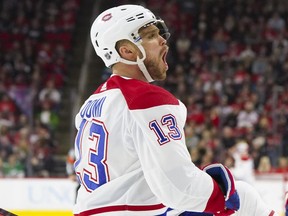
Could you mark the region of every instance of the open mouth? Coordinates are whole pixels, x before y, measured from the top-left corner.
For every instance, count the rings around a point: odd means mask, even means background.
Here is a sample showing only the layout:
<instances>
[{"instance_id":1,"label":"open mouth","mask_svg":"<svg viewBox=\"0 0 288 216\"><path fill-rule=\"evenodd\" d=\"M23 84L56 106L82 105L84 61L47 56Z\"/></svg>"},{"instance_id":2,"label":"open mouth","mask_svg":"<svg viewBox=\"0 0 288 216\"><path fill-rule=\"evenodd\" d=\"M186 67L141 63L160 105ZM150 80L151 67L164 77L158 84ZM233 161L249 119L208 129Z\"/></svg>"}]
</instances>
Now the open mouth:
<instances>
[{"instance_id":1,"label":"open mouth","mask_svg":"<svg viewBox=\"0 0 288 216\"><path fill-rule=\"evenodd\" d=\"M163 54L162 59L166 67L167 70L168 68L168 64L166 58L167 60L168 49L169 48L165 49L164 53Z\"/></svg>"}]
</instances>

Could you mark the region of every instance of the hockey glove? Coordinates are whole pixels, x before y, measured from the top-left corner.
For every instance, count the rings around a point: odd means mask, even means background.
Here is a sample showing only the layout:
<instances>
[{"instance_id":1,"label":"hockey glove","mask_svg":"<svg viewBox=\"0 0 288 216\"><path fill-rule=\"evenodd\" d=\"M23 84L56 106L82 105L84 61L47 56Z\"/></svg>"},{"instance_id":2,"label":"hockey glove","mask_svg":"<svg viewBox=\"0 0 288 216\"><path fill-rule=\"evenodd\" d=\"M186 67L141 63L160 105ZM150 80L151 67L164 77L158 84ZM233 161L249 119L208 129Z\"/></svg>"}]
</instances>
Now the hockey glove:
<instances>
[{"instance_id":1,"label":"hockey glove","mask_svg":"<svg viewBox=\"0 0 288 216\"><path fill-rule=\"evenodd\" d=\"M220 215L230 215L232 214L239 209L240 205L240 200L237 192L235 188L234 178L233 177L229 169L223 165L221 164L215 163L217 164L210 164L203 168L203 172L204 171L212 177L217 183L221 189L224 194L225 200L225 204L226 210L216 215L222 216Z\"/></svg>"}]
</instances>

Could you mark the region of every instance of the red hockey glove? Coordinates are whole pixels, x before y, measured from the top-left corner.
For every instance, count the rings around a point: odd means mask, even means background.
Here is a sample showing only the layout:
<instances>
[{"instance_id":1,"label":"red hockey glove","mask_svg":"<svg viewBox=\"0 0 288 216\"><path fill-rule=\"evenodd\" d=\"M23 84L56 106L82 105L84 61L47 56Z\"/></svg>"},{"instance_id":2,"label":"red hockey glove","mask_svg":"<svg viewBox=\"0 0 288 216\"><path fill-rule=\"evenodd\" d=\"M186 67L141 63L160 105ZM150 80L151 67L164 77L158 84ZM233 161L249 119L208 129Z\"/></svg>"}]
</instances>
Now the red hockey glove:
<instances>
[{"instance_id":1,"label":"red hockey glove","mask_svg":"<svg viewBox=\"0 0 288 216\"><path fill-rule=\"evenodd\" d=\"M223 192L224 193L225 201L225 205L226 209L223 211L216 214L214 215L221 216L225 216L233 214L233 213L239 209L240 205L240 201L239 196L235 188L234 178L233 177L229 169L223 165L218 163L216 164L211 164L203 168L203 172L204 171L212 177L217 183Z\"/></svg>"}]
</instances>

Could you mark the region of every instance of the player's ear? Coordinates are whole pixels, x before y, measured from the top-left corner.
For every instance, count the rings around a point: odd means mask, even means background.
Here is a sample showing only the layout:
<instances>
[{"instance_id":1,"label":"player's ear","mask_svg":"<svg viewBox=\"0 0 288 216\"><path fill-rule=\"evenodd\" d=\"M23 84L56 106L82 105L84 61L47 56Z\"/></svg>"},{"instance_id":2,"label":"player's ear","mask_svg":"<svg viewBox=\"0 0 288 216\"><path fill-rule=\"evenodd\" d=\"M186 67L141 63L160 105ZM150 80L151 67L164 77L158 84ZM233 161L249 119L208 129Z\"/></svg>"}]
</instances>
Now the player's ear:
<instances>
[{"instance_id":1,"label":"player's ear","mask_svg":"<svg viewBox=\"0 0 288 216\"><path fill-rule=\"evenodd\" d=\"M134 44L127 40L122 40L124 41L121 41L116 44L116 48L118 52L121 57L127 60L134 61L136 61L139 50Z\"/></svg>"}]
</instances>

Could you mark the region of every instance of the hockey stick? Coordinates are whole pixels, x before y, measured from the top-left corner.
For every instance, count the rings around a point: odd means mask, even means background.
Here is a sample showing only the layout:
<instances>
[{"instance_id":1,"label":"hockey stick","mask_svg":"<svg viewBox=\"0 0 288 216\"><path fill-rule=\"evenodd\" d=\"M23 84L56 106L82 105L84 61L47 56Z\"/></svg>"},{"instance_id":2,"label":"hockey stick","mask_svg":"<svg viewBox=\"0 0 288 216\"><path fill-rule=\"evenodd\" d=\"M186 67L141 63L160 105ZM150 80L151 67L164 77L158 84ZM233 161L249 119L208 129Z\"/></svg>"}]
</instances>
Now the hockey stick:
<instances>
[{"instance_id":1,"label":"hockey stick","mask_svg":"<svg viewBox=\"0 0 288 216\"><path fill-rule=\"evenodd\" d=\"M17 215L7 211L8 210L5 210L1 208L0 209L0 216L17 216Z\"/></svg>"}]
</instances>

